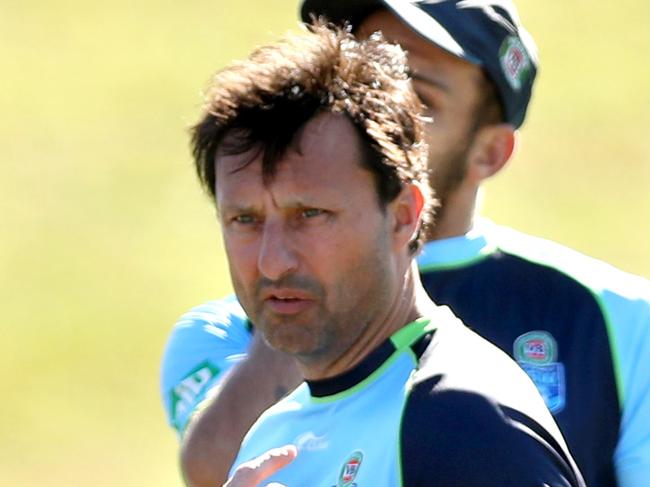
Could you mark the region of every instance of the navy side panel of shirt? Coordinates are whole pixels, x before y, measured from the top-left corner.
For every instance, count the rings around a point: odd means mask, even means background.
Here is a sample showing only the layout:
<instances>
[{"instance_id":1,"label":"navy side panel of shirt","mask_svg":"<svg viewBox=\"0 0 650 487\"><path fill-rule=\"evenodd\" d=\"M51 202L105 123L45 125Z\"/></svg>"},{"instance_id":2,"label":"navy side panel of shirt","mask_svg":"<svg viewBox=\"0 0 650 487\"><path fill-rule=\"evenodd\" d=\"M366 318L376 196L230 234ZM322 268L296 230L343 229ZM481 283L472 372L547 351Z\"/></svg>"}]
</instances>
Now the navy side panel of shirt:
<instances>
[{"instance_id":1,"label":"navy side panel of shirt","mask_svg":"<svg viewBox=\"0 0 650 487\"><path fill-rule=\"evenodd\" d=\"M558 361L563 363L566 373L566 405L555 416L576 461L585 476L586 484L592 487L612 487L617 485L612 458L619 434L620 412L607 329L600 306L591 292L574 280L553 268L533 263L516 256L497 251L478 262L454 269L430 270L422 274L422 280L427 291L437 304L448 305L472 329L511 355L516 338L532 330L547 330L557 341Z\"/></svg>"},{"instance_id":2,"label":"navy side panel of shirt","mask_svg":"<svg viewBox=\"0 0 650 487\"><path fill-rule=\"evenodd\" d=\"M500 487L504 486L531 487L565 487L582 485L557 428L539 397L527 396L535 390L525 374L514 365L507 356L493 347L486 347L483 339L465 329L442 328L436 331L429 345L423 351L414 349L419 359L404 409L400 433L403 485L410 487L456 487Z\"/></svg>"},{"instance_id":3,"label":"navy side panel of shirt","mask_svg":"<svg viewBox=\"0 0 650 487\"><path fill-rule=\"evenodd\" d=\"M433 377L418 384L409 397L406 407L401 434L404 485L411 487L465 487L514 486L513 479L517 479L516 487L569 487L580 483L567 466L565 458L559 455L553 457L551 452L560 448L545 448L543 442L530 441L529 425L535 425L534 432L545 431L530 418L520 415L526 422L520 423L510 418L506 411L477 394L465 391L449 391L434 393L439 377ZM426 431L435 431L435 439L428 438ZM473 413L470 417L465 412L469 410ZM457 438L468 438L460 443Z\"/></svg>"}]
</instances>

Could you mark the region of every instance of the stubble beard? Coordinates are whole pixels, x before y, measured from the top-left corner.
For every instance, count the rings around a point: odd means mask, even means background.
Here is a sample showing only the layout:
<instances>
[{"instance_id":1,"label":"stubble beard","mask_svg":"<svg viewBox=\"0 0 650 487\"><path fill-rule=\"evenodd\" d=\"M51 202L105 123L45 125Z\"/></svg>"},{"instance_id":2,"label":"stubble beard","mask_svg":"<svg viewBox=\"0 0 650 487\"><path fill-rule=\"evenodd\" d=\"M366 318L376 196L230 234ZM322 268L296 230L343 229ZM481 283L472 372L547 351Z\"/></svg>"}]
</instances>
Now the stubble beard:
<instances>
[{"instance_id":1,"label":"stubble beard","mask_svg":"<svg viewBox=\"0 0 650 487\"><path fill-rule=\"evenodd\" d=\"M313 279L301 276L288 276L274 282L262 279L254 285L252 291L247 291L245 286L233 276L233 286L242 306L256 329L262 333L265 341L271 348L291 355L306 366L317 366L334 362L353 347L359 338L366 333L371 323L376 320L377 310L381 310L388 300L388 268L384 257L386 250L380 248L381 243L377 242L354 269L347 269L345 285L328 291ZM261 290L270 286L285 287L307 291L316 298L315 304L308 310L295 316L276 315L264 309L264 304L260 296Z\"/></svg>"},{"instance_id":2,"label":"stubble beard","mask_svg":"<svg viewBox=\"0 0 650 487\"><path fill-rule=\"evenodd\" d=\"M435 211L435 222L439 222L443 220L446 214L450 196L457 190L464 180L467 173L468 163L468 155L474 139L472 134L468 134L461 142L457 144L443 155L434 156L430 155L429 160L437 158L438 162L433 164L429 164L432 169L431 183L437 203Z\"/></svg>"}]
</instances>

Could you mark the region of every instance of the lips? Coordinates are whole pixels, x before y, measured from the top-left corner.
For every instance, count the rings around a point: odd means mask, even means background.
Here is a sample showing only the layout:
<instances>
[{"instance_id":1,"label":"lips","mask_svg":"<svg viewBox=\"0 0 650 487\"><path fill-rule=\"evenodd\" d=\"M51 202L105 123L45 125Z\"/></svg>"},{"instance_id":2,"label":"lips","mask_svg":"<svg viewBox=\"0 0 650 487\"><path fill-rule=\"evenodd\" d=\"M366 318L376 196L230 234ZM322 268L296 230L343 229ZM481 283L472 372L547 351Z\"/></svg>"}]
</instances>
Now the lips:
<instances>
[{"instance_id":1,"label":"lips","mask_svg":"<svg viewBox=\"0 0 650 487\"><path fill-rule=\"evenodd\" d=\"M314 299L305 291L293 289L269 289L262 292L262 298L265 305L273 312L279 314L296 314L308 308L314 303Z\"/></svg>"},{"instance_id":2,"label":"lips","mask_svg":"<svg viewBox=\"0 0 650 487\"><path fill-rule=\"evenodd\" d=\"M268 287L263 289L261 293L261 298L264 300L270 299L289 300L309 300L314 298L306 291L301 289L291 288L276 288Z\"/></svg>"}]
</instances>

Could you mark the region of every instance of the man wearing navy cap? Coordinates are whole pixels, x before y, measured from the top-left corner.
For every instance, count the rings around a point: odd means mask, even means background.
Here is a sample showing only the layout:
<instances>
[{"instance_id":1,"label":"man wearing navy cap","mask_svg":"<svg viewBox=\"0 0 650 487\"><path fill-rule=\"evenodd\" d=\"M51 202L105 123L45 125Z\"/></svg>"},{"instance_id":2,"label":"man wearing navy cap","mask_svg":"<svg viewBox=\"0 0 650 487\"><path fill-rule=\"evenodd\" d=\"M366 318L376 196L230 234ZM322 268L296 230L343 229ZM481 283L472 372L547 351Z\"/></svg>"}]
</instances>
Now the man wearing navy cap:
<instances>
[{"instance_id":1,"label":"man wearing navy cap","mask_svg":"<svg viewBox=\"0 0 650 487\"><path fill-rule=\"evenodd\" d=\"M523 122L537 67L534 45L520 24L514 6L509 1L304 1L301 12L306 21L312 13L335 21L349 20L359 35L366 36L378 29L407 50L415 88L434 121L427 129L429 162L434 171L432 184L441 203L435 225L418 261L424 286L436 303L449 305L468 325L512 355L534 381L563 432L588 485L635 487L647 485L650 473L650 288L648 282L562 247L473 217L480 184L503 167L513 151L516 128ZM299 381L287 358L268 350L258 335L252 337L247 319L236 301L230 298L193 309L178 322L168 345L163 366L163 393L170 420L181 433L201 402L209 405L199 414L195 414L183 444L183 466L190 481L202 486L201 479L222 480L242 436L261 411L276 401L276 392L292 388ZM250 353L224 381L224 373L249 349ZM208 402L209 391L220 391Z\"/></svg>"}]
</instances>

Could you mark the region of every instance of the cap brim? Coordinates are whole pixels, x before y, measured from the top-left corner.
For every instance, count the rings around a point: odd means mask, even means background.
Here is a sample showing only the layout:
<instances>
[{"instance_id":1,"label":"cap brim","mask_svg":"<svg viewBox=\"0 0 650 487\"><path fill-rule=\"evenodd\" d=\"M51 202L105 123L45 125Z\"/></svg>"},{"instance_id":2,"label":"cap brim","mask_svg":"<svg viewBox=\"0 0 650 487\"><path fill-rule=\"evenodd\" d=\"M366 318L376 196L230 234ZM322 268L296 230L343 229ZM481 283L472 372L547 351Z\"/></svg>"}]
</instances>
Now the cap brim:
<instances>
[{"instance_id":1,"label":"cap brim","mask_svg":"<svg viewBox=\"0 0 650 487\"><path fill-rule=\"evenodd\" d=\"M368 15L378 8L387 8L419 35L423 38L455 56L475 64L481 64L481 62L465 50L454 38L445 27L430 15L411 3L401 0L357 0L351 1L341 0L337 1L327 0L305 0L302 5L301 12L302 19L307 22L311 20L311 15L322 16L331 22L338 23L349 22L354 28Z\"/></svg>"}]
</instances>

